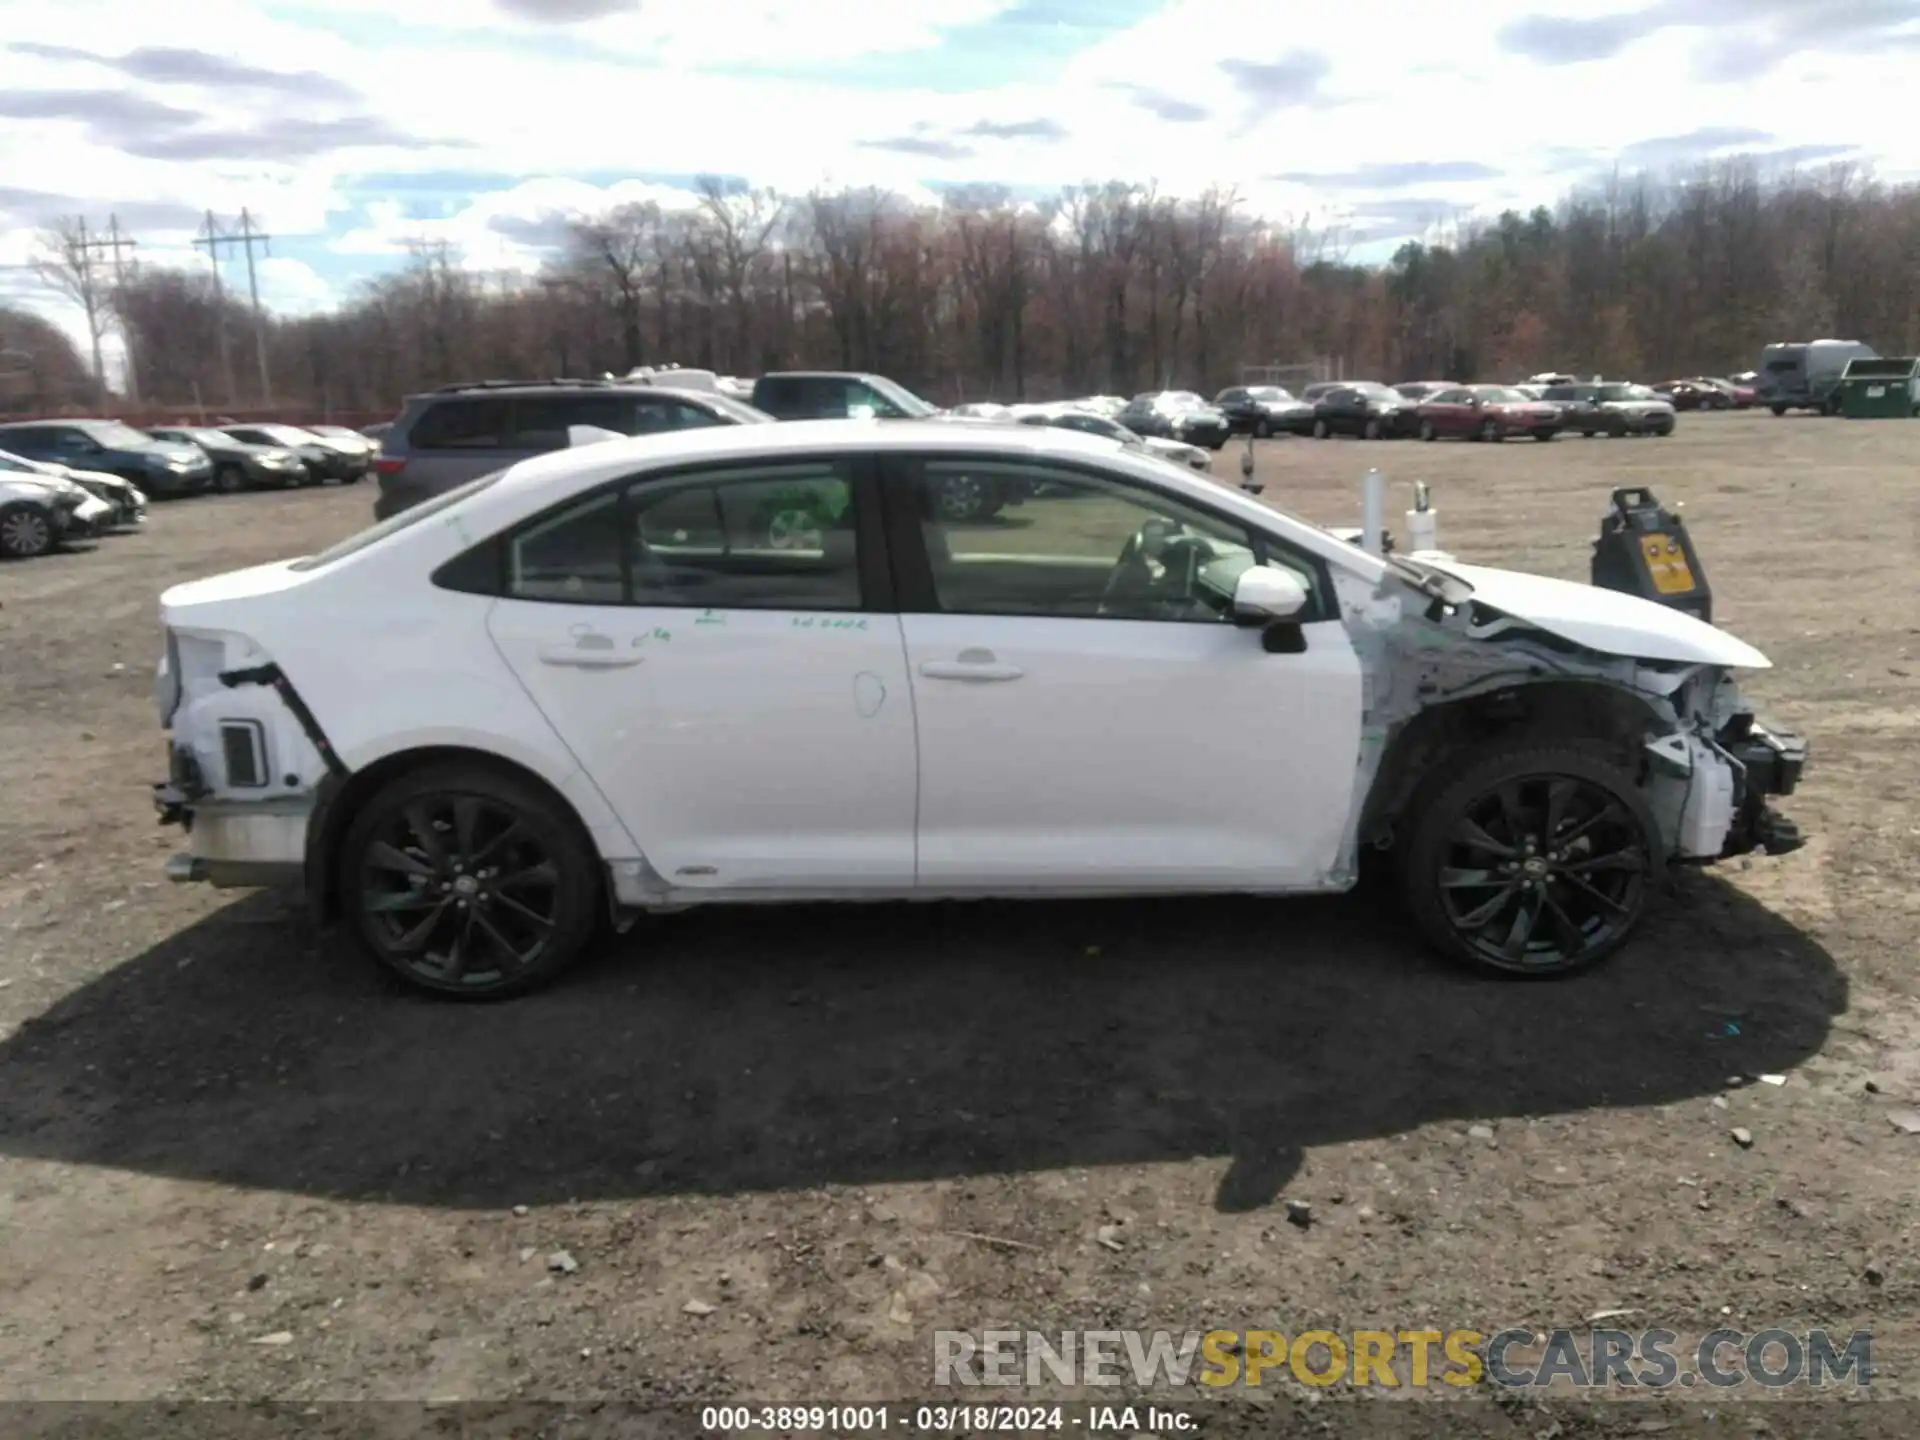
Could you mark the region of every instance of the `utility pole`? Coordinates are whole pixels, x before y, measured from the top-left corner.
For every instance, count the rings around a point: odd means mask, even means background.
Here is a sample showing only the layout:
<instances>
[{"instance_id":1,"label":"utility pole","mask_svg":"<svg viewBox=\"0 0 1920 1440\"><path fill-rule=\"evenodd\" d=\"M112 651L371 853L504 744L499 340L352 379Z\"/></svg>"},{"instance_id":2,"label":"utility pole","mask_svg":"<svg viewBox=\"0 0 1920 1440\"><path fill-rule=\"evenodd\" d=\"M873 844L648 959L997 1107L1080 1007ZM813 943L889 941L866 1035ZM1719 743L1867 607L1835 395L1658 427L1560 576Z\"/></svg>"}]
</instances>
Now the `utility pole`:
<instances>
[{"instance_id":1,"label":"utility pole","mask_svg":"<svg viewBox=\"0 0 1920 1440\"><path fill-rule=\"evenodd\" d=\"M110 256L113 278L114 310L119 320L126 353L126 386L128 399L137 405L140 401L137 358L133 336L122 309L126 276L125 252L137 248L137 243L118 226L117 215L110 215L109 230L105 236L90 239L85 232L85 221L81 221L80 248L83 255L87 257L88 285L91 289L91 256L96 252L105 252ZM96 335L95 344L97 353L98 343Z\"/></svg>"},{"instance_id":2,"label":"utility pole","mask_svg":"<svg viewBox=\"0 0 1920 1440\"><path fill-rule=\"evenodd\" d=\"M253 246L259 242L263 257L270 255L270 235L254 230L249 211L244 206L241 212L239 242L244 249L255 330L256 353L263 405L271 406L273 402L266 346L266 327L260 304Z\"/></svg>"},{"instance_id":3,"label":"utility pole","mask_svg":"<svg viewBox=\"0 0 1920 1440\"><path fill-rule=\"evenodd\" d=\"M203 232L193 242L196 247L206 247L211 262L215 307L215 319L221 368L229 409L238 406L226 319L224 292L221 275L219 246L223 243L232 244L233 240L221 231L210 208L205 212Z\"/></svg>"}]
</instances>

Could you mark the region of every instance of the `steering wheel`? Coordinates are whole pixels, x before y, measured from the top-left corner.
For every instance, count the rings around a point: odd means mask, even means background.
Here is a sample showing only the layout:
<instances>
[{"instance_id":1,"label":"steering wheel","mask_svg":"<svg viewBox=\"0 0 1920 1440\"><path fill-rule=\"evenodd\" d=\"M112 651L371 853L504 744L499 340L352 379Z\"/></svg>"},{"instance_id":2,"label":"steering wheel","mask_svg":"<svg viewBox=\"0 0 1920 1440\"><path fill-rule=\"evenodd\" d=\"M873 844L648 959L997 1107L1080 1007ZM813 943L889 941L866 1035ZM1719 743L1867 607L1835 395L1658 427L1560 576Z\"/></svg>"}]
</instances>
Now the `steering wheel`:
<instances>
[{"instance_id":1,"label":"steering wheel","mask_svg":"<svg viewBox=\"0 0 1920 1440\"><path fill-rule=\"evenodd\" d=\"M1096 614L1103 618L1139 618L1143 613L1152 618L1178 618L1170 612L1182 611L1192 602L1198 568L1213 556L1205 538L1188 533L1179 522L1161 516L1148 519L1126 542L1103 590Z\"/></svg>"}]
</instances>

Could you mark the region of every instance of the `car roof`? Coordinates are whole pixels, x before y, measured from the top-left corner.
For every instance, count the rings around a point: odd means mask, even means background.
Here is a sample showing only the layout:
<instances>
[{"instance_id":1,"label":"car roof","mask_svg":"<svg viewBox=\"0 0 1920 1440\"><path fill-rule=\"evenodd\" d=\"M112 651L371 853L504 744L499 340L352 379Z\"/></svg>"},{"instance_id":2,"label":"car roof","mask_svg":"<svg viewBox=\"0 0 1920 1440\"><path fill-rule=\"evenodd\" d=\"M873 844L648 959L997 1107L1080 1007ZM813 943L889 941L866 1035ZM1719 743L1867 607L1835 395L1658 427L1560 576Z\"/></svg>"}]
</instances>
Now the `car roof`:
<instances>
[{"instance_id":1,"label":"car roof","mask_svg":"<svg viewBox=\"0 0 1920 1440\"><path fill-rule=\"evenodd\" d=\"M434 402L478 398L566 395L599 396L610 394L645 394L697 400L711 400L717 395L738 401L738 397L724 396L724 392L700 388L671 386L636 380L601 381L589 380L564 381L484 382L413 393L405 398L410 402Z\"/></svg>"},{"instance_id":2,"label":"car roof","mask_svg":"<svg viewBox=\"0 0 1920 1440\"><path fill-rule=\"evenodd\" d=\"M1093 461L1143 475L1159 488L1229 512L1272 519L1275 510L1235 490L1145 457L1110 438L1052 426L1000 421L881 420L861 418L792 421L778 424L707 427L608 440L534 456L506 468L497 480L465 501L461 510L487 529L504 528L535 514L565 496L603 484L691 464L802 461L810 456L887 451L963 455L975 453L1013 460ZM1312 532L1302 542L1352 565L1351 547L1295 519L1292 524Z\"/></svg>"}]
</instances>

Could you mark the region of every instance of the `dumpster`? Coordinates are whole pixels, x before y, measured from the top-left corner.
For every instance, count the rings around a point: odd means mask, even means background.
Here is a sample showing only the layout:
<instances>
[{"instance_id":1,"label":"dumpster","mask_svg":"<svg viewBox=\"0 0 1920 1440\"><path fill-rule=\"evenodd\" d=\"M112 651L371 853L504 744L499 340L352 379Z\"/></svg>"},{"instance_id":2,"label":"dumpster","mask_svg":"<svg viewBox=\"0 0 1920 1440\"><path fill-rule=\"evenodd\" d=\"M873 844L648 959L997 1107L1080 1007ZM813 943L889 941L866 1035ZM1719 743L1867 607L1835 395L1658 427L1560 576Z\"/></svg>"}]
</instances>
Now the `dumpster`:
<instances>
[{"instance_id":1,"label":"dumpster","mask_svg":"<svg viewBox=\"0 0 1920 1440\"><path fill-rule=\"evenodd\" d=\"M1840 412L1847 418L1910 418L1920 414L1920 357L1860 357L1849 362L1839 382Z\"/></svg>"}]
</instances>

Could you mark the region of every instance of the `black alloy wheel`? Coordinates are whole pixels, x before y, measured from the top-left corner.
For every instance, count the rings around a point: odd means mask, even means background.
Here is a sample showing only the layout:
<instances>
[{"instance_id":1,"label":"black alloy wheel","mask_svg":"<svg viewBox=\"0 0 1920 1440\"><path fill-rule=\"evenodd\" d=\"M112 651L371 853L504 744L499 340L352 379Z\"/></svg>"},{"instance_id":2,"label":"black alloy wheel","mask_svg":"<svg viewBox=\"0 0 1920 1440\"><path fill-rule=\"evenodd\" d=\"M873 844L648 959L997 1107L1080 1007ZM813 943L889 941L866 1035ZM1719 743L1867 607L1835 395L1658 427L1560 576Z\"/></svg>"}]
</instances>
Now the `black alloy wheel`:
<instances>
[{"instance_id":1,"label":"black alloy wheel","mask_svg":"<svg viewBox=\"0 0 1920 1440\"><path fill-rule=\"evenodd\" d=\"M1496 755L1445 786L1424 809L1406 858L1409 908L1428 939L1446 953L1488 971L1521 976L1565 975L1595 963L1624 944L1643 913L1661 866L1653 839L1658 832L1637 787L1611 765L1579 749Z\"/></svg>"},{"instance_id":2,"label":"black alloy wheel","mask_svg":"<svg viewBox=\"0 0 1920 1440\"><path fill-rule=\"evenodd\" d=\"M573 817L528 783L480 765L432 767L391 783L362 809L348 829L339 869L343 909L355 916L361 941L379 962L412 984L438 994L493 999L526 991L550 979L575 958L593 932L598 893L598 863Z\"/></svg>"}]
</instances>

